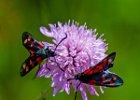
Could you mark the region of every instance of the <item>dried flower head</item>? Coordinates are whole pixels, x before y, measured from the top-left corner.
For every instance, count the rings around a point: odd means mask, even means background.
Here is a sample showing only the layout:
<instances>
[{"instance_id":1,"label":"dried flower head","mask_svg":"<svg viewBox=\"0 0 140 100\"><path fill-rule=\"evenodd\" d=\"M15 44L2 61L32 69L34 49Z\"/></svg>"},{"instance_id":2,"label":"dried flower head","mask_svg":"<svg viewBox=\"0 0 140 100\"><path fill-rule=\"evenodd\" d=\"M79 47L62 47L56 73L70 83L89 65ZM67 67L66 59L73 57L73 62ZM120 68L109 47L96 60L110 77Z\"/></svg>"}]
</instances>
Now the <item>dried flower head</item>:
<instances>
[{"instance_id":1,"label":"dried flower head","mask_svg":"<svg viewBox=\"0 0 140 100\"><path fill-rule=\"evenodd\" d=\"M45 76L46 78L51 77L52 79L52 85L50 86L54 87L53 95L54 97L59 90L60 90L60 92L66 91L67 94L70 94L70 85L72 84L73 87L75 91L78 91L78 89L81 93L83 100L88 100L87 97L85 87L88 89L91 95L98 94L94 88L94 86L83 83L81 83L77 90L77 88L76 88L79 82L80 81L76 80L68 81L68 79L75 77L73 76L84 71L90 67L95 65L105 57L106 55L105 53L107 49L107 45L101 37L103 36L100 36L97 38L97 36L96 29L92 30L93 29L87 29L86 25L80 26L76 23L72 22L73 23L68 22L63 25L59 22L58 21L58 25L54 25L50 24L50 30L49 30L44 27L40 27L40 29L41 33L42 33L48 37L50 37L54 38L53 42L56 44L58 44L67 34L67 38L61 42L61 43L55 51L57 55L56 56L49 59L48 60L40 69L37 74L37 77L40 77ZM47 46L52 46L49 48L54 49L55 47L55 45L47 43L48 42L42 42ZM101 92L103 92L102 87L100 87Z\"/></svg>"}]
</instances>

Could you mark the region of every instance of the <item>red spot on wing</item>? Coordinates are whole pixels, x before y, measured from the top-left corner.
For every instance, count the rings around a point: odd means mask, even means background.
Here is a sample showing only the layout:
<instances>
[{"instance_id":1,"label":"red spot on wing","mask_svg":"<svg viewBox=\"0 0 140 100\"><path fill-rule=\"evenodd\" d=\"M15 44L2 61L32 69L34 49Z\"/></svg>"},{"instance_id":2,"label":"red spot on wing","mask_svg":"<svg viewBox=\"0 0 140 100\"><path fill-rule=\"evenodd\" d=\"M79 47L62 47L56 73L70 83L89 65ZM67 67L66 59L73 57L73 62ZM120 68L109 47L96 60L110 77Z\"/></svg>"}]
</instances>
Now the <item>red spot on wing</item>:
<instances>
[{"instance_id":1,"label":"red spot on wing","mask_svg":"<svg viewBox=\"0 0 140 100\"><path fill-rule=\"evenodd\" d=\"M43 47L45 45L42 43L40 43L40 46Z\"/></svg>"},{"instance_id":2,"label":"red spot on wing","mask_svg":"<svg viewBox=\"0 0 140 100\"><path fill-rule=\"evenodd\" d=\"M29 70L29 67L27 65L25 68L26 72L30 71Z\"/></svg>"},{"instance_id":3,"label":"red spot on wing","mask_svg":"<svg viewBox=\"0 0 140 100\"><path fill-rule=\"evenodd\" d=\"M29 42L31 40L31 36L30 35L27 39Z\"/></svg>"},{"instance_id":4,"label":"red spot on wing","mask_svg":"<svg viewBox=\"0 0 140 100\"><path fill-rule=\"evenodd\" d=\"M33 47L36 41L35 40L31 43L30 47Z\"/></svg>"},{"instance_id":5,"label":"red spot on wing","mask_svg":"<svg viewBox=\"0 0 140 100\"><path fill-rule=\"evenodd\" d=\"M87 69L84 73L86 75L90 75L94 72L90 69Z\"/></svg>"},{"instance_id":6,"label":"red spot on wing","mask_svg":"<svg viewBox=\"0 0 140 100\"><path fill-rule=\"evenodd\" d=\"M102 81L101 84L103 85L105 83L106 79L105 77L102 77Z\"/></svg>"},{"instance_id":7,"label":"red spot on wing","mask_svg":"<svg viewBox=\"0 0 140 100\"><path fill-rule=\"evenodd\" d=\"M30 54L31 57L35 56L34 51L33 50L29 50Z\"/></svg>"},{"instance_id":8,"label":"red spot on wing","mask_svg":"<svg viewBox=\"0 0 140 100\"><path fill-rule=\"evenodd\" d=\"M115 85L113 81L110 81L110 86L114 86Z\"/></svg>"},{"instance_id":9,"label":"red spot on wing","mask_svg":"<svg viewBox=\"0 0 140 100\"><path fill-rule=\"evenodd\" d=\"M104 77L102 77L102 81L105 82L106 80L106 78Z\"/></svg>"},{"instance_id":10,"label":"red spot on wing","mask_svg":"<svg viewBox=\"0 0 140 100\"><path fill-rule=\"evenodd\" d=\"M108 62L107 59L105 59L103 60L93 67L89 69L87 69L84 73L84 74L89 75L95 74L100 72L104 69Z\"/></svg>"},{"instance_id":11,"label":"red spot on wing","mask_svg":"<svg viewBox=\"0 0 140 100\"><path fill-rule=\"evenodd\" d=\"M39 56L36 60L36 61L38 65L41 61L42 63L42 58L40 57Z\"/></svg>"},{"instance_id":12,"label":"red spot on wing","mask_svg":"<svg viewBox=\"0 0 140 100\"><path fill-rule=\"evenodd\" d=\"M40 42L38 46L38 48L42 48L44 45L44 44Z\"/></svg>"},{"instance_id":13,"label":"red spot on wing","mask_svg":"<svg viewBox=\"0 0 140 100\"><path fill-rule=\"evenodd\" d=\"M102 63L100 64L104 67L103 68L107 65L108 61L107 59L104 59Z\"/></svg>"},{"instance_id":14,"label":"red spot on wing","mask_svg":"<svg viewBox=\"0 0 140 100\"><path fill-rule=\"evenodd\" d=\"M115 77L114 75L113 80L116 81L117 79L116 75Z\"/></svg>"},{"instance_id":15,"label":"red spot on wing","mask_svg":"<svg viewBox=\"0 0 140 100\"><path fill-rule=\"evenodd\" d=\"M29 61L31 62L29 62L32 67L34 67L34 64L32 60Z\"/></svg>"},{"instance_id":16,"label":"red spot on wing","mask_svg":"<svg viewBox=\"0 0 140 100\"><path fill-rule=\"evenodd\" d=\"M99 65L98 67L97 65L97 69L101 71L103 70L103 65Z\"/></svg>"},{"instance_id":17,"label":"red spot on wing","mask_svg":"<svg viewBox=\"0 0 140 100\"><path fill-rule=\"evenodd\" d=\"M96 80L91 80L86 84L95 85L96 84Z\"/></svg>"}]
</instances>

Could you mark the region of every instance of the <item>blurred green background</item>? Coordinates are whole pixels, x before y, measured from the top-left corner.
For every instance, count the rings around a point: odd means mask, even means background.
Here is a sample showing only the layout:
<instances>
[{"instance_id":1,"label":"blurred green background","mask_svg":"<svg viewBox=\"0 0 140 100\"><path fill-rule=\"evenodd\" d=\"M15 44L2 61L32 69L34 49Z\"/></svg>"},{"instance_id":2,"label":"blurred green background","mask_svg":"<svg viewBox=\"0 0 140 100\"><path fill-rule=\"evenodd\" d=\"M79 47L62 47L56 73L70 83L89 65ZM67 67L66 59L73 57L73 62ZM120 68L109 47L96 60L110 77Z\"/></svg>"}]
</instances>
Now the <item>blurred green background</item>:
<instances>
[{"instance_id":1,"label":"blurred green background","mask_svg":"<svg viewBox=\"0 0 140 100\"><path fill-rule=\"evenodd\" d=\"M113 71L121 76L124 80L124 85L118 88L109 88L105 89L105 94L101 94L99 90L100 96L92 96L88 93L89 100L135 100L140 98L139 96L140 72L140 63L139 65L140 57L140 0L0 0L0 100L37 100L49 87L51 83L50 79L41 78L37 79L32 79L35 72L38 69L36 68L32 71L25 77L20 77L19 71L21 64L29 54L22 45L21 36L24 31L28 31L32 33L36 37L41 40L51 42L48 38L44 36L39 32L39 27L44 24L47 28L49 23L57 23L59 20L63 23L73 19L81 24L87 23L88 28L97 28L97 31L99 34L104 33L104 37L109 45L109 49L107 53L111 53L113 51L117 51L117 56L115 62L115 67L110 70ZM69 100L73 100L74 93L72 88L70 96L63 92L64 93L59 93L54 97L52 97L52 90L47 94L46 100L62 100L66 99ZM77 100L81 100L81 96L79 93Z\"/></svg>"}]
</instances>

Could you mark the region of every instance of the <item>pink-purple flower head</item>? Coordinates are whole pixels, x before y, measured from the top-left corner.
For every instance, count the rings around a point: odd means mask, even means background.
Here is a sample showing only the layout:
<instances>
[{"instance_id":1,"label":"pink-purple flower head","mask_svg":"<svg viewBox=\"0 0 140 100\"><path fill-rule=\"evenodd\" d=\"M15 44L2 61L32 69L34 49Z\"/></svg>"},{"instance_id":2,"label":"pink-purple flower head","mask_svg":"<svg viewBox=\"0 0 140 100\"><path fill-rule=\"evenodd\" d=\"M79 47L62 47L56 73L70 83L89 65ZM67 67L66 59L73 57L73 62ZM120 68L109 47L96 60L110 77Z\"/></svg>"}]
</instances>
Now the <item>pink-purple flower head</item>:
<instances>
[{"instance_id":1,"label":"pink-purple flower head","mask_svg":"<svg viewBox=\"0 0 140 100\"><path fill-rule=\"evenodd\" d=\"M87 88L91 95L95 95L94 94L98 95L93 85L89 85L84 83L81 83L77 90L77 85L79 84L79 80L75 80L67 81L67 80L75 77L73 76L84 71L90 67L95 65L105 57L106 55L105 53L107 49L107 45L102 38L102 36L97 37L96 29L92 30L93 29L87 29L86 25L79 26L78 24L73 22L71 24L70 22L66 23L63 25L59 22L58 21L58 25L54 25L50 24L50 30L49 30L44 27L40 27L40 29L41 33L42 33L48 37L50 37L54 38L53 41L56 45L67 35L67 38L61 42L57 49L55 51L57 55L56 56L51 58L42 66L37 74L37 77L45 76L46 78L51 77L52 79L52 85L50 86L54 87L53 95L54 97L59 90L60 90L60 92L66 91L67 94L70 94L70 85L72 85L74 89L75 93L77 91L79 90L83 99L84 100L88 100L87 97L85 88ZM53 49L56 47L55 45L47 43L48 42L42 42L47 46L52 46L52 50ZM102 92L103 92L102 87L100 87L101 91ZM59 68L58 66L59 64Z\"/></svg>"}]
</instances>

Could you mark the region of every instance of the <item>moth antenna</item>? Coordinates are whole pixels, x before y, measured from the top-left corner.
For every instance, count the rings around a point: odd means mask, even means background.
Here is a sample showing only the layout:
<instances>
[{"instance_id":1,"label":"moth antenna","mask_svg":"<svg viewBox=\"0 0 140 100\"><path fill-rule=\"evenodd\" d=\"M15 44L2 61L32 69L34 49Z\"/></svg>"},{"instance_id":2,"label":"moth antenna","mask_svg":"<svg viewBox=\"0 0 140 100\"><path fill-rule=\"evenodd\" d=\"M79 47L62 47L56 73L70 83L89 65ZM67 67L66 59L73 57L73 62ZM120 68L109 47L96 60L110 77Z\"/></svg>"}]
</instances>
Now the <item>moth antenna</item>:
<instances>
[{"instance_id":1,"label":"moth antenna","mask_svg":"<svg viewBox=\"0 0 140 100\"><path fill-rule=\"evenodd\" d=\"M67 34L65 33L66 36L62 39L61 40L56 46L54 50L54 52L55 52L57 48L60 44L61 42L67 38ZM54 55L54 59L60 69L64 72L64 71L60 66L60 65L57 61Z\"/></svg>"},{"instance_id":2,"label":"moth antenna","mask_svg":"<svg viewBox=\"0 0 140 100\"><path fill-rule=\"evenodd\" d=\"M55 52L58 46L59 46L61 42L67 38L67 34L65 33L66 36L63 38L61 40L56 46L54 50L54 52Z\"/></svg>"}]
</instances>

